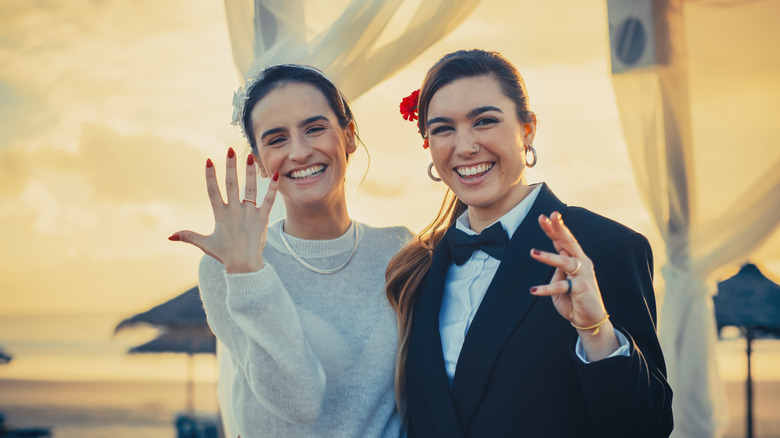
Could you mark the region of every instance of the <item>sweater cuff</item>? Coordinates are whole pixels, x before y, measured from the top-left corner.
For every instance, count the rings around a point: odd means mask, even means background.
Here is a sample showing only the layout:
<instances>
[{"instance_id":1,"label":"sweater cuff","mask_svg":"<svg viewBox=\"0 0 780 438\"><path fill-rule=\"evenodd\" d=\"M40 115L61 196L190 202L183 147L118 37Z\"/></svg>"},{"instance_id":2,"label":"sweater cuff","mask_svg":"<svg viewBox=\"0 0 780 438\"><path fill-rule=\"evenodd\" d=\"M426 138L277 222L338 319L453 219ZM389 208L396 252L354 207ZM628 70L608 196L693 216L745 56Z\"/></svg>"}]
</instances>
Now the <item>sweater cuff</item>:
<instances>
[{"instance_id":1,"label":"sweater cuff","mask_svg":"<svg viewBox=\"0 0 780 438\"><path fill-rule=\"evenodd\" d=\"M273 267L266 262L263 267L257 271L249 273L230 273L224 272L228 296L233 295L258 294L263 295L268 294L283 287L279 278Z\"/></svg>"}]
</instances>

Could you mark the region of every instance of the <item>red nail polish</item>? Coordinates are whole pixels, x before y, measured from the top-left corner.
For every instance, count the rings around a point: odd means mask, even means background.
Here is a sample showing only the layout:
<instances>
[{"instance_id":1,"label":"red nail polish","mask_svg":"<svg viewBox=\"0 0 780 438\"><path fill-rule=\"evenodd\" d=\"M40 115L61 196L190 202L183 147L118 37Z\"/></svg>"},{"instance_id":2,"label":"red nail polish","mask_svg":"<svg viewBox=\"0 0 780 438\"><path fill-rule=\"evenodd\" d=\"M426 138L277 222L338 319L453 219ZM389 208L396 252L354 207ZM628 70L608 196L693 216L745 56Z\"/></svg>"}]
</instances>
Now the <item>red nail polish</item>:
<instances>
[{"instance_id":1,"label":"red nail polish","mask_svg":"<svg viewBox=\"0 0 780 438\"><path fill-rule=\"evenodd\" d=\"M247 165L252 166L254 163L254 159L252 154L249 154L248 158L247 159Z\"/></svg>"},{"instance_id":2,"label":"red nail polish","mask_svg":"<svg viewBox=\"0 0 780 438\"><path fill-rule=\"evenodd\" d=\"M274 181L278 181L279 175L278 171L277 173L276 171L272 178Z\"/></svg>"},{"instance_id":3,"label":"red nail polish","mask_svg":"<svg viewBox=\"0 0 780 438\"><path fill-rule=\"evenodd\" d=\"M532 253L533 255L537 255L537 256L541 254L541 251L537 249L532 249Z\"/></svg>"},{"instance_id":4,"label":"red nail polish","mask_svg":"<svg viewBox=\"0 0 780 438\"><path fill-rule=\"evenodd\" d=\"M235 153L232 147L230 147L228 151L228 158L234 158L235 154Z\"/></svg>"},{"instance_id":5,"label":"red nail polish","mask_svg":"<svg viewBox=\"0 0 780 438\"><path fill-rule=\"evenodd\" d=\"M538 289L537 287L531 287L530 290L531 293L535 293Z\"/></svg>"},{"instance_id":6,"label":"red nail polish","mask_svg":"<svg viewBox=\"0 0 780 438\"><path fill-rule=\"evenodd\" d=\"M173 241L181 241L180 236L179 236L175 234L168 238L168 240Z\"/></svg>"},{"instance_id":7,"label":"red nail polish","mask_svg":"<svg viewBox=\"0 0 780 438\"><path fill-rule=\"evenodd\" d=\"M209 159L207 159L206 166L208 168L212 168L213 166L213 162Z\"/></svg>"}]
</instances>

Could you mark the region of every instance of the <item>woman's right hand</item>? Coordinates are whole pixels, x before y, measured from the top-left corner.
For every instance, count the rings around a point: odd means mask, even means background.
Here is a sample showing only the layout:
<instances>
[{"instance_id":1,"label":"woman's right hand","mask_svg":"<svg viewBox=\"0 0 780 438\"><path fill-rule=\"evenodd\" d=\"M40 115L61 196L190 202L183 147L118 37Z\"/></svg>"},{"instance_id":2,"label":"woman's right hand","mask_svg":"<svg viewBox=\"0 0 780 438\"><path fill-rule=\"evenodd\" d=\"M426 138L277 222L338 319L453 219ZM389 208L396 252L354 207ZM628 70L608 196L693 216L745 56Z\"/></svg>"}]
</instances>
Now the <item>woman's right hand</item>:
<instances>
[{"instance_id":1,"label":"woman's right hand","mask_svg":"<svg viewBox=\"0 0 780 438\"><path fill-rule=\"evenodd\" d=\"M227 198L227 204L223 201L216 175L215 168L209 158L206 164L206 184L215 219L215 227L212 234L204 235L187 230L178 231L171 236L169 240L189 243L199 248L205 253L221 262L228 273L246 273L258 271L263 267L262 253L266 242L269 215L275 199L278 183L278 171L274 174L265 197L261 204L256 204L257 190L257 173L253 155L249 155L247 159L245 197L240 201L235 151L230 147L227 158L225 183Z\"/></svg>"}]
</instances>

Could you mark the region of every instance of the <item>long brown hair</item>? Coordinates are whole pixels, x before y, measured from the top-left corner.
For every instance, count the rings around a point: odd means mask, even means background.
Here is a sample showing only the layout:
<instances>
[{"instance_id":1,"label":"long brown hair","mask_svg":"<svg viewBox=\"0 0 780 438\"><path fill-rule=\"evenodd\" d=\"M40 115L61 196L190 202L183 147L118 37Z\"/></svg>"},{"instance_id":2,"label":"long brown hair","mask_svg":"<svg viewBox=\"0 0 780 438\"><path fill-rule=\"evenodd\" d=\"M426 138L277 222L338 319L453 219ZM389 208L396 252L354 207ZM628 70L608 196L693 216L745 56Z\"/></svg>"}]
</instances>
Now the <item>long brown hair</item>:
<instances>
[{"instance_id":1,"label":"long brown hair","mask_svg":"<svg viewBox=\"0 0 780 438\"><path fill-rule=\"evenodd\" d=\"M398 353L396 358L395 381L396 400L399 412L403 413L403 406L405 378L405 370L412 320L412 315L415 297L431 265L434 250L443 237L446 231L468 207L448 189L435 220L424 228L419 235L400 250L390 261L386 270L386 291L387 297L397 316L398 324Z\"/></svg>"},{"instance_id":2,"label":"long brown hair","mask_svg":"<svg viewBox=\"0 0 780 438\"><path fill-rule=\"evenodd\" d=\"M421 231L418 237L410 242L391 259L386 270L386 291L387 297L397 316L398 322L398 352L396 360L395 388L397 405L400 413L404 417L404 403L405 371L413 318L413 312L415 299L431 266L434 250L440 242L447 230L468 207L448 189L443 202L435 219ZM534 119L534 115L529 108L528 97L524 81L515 67L499 53L481 50L469 50L450 53L441 58L427 73L420 91L418 105L418 127L423 138L427 138L426 124L428 107L432 97L441 87L461 78L489 75L495 78L499 83L503 94L515 103L518 120L522 123L531 123Z\"/></svg>"}]
</instances>

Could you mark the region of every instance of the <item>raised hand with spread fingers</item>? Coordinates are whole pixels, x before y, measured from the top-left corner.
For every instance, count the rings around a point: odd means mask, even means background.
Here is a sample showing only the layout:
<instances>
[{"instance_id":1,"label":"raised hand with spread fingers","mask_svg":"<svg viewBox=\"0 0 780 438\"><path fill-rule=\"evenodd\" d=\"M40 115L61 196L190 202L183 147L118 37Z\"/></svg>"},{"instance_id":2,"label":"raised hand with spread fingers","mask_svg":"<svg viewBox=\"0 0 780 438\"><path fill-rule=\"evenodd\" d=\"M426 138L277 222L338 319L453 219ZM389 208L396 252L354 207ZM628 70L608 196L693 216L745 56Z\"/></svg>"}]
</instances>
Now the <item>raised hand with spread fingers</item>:
<instances>
[{"instance_id":1,"label":"raised hand with spread fingers","mask_svg":"<svg viewBox=\"0 0 780 438\"><path fill-rule=\"evenodd\" d=\"M263 267L262 251L265 245L270 212L276 197L278 182L278 172L274 174L265 197L261 203L257 204L257 172L253 154L248 155L246 166L246 184L244 198L239 200L239 187L237 173L237 159L233 148L229 148L227 155L225 183L227 202L223 200L213 163L209 158L206 163L205 172L207 189L215 220L215 227L212 234L206 235L187 230L178 231L171 236L169 240L189 243L199 248L204 252L222 263L228 273L245 273L257 271Z\"/></svg>"}]
</instances>

